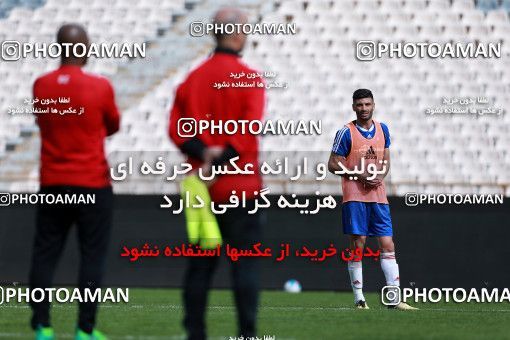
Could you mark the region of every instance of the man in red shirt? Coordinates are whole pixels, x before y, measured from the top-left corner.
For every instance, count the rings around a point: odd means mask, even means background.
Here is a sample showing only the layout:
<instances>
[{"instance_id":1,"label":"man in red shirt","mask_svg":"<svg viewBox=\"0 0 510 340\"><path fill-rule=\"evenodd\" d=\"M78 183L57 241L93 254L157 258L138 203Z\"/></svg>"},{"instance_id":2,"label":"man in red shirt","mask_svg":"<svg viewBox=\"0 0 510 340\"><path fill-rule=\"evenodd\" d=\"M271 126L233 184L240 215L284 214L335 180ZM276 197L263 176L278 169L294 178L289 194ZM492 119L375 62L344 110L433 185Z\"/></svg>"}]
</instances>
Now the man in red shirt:
<instances>
[{"instance_id":1,"label":"man in red shirt","mask_svg":"<svg viewBox=\"0 0 510 340\"><path fill-rule=\"evenodd\" d=\"M217 123L231 120L262 121L264 105L264 89L260 87L238 88L231 86L219 89L215 84L240 82L230 74L252 75L257 73L241 62L240 53L246 41L246 36L239 31L232 34L215 34L217 46L211 57L189 74L186 80L178 87L170 117L169 134L173 141L188 158L194 169L201 167L205 169L227 163L230 158L239 157L236 163L241 169L247 164L253 164L254 174L248 175L225 174L215 178L212 183L208 183L212 202L219 203L227 202L234 189L236 196L242 197L243 191L247 200L246 208L230 208L225 213L216 216L224 242L240 249L245 249L260 241L260 214L247 214L255 205L255 192L261 190L261 177L258 170L258 140L255 134L237 132L232 135L212 130L202 131L200 135L194 135L189 126L185 129L183 123L194 119L194 125L204 120ZM209 286L218 258L196 257L191 259L185 276L184 291L185 317L184 323L189 339L205 339L205 311ZM238 312L239 334L245 337L254 337L258 299L258 271L256 261L249 258L244 258L232 264L232 275L236 304ZM235 9L222 9L215 16L214 21L215 25L236 24L245 24L247 19L243 13ZM248 81L262 82L259 76Z\"/></svg>"},{"instance_id":2,"label":"man in red shirt","mask_svg":"<svg viewBox=\"0 0 510 340\"><path fill-rule=\"evenodd\" d=\"M51 288L55 268L63 250L70 227L76 222L80 249L79 287L83 295L85 287L93 292L100 287L112 221L113 195L109 177L108 165L104 151L104 139L119 130L120 118L115 102L113 88L107 79L86 73L80 68L86 64L87 58L74 56L70 47L71 55L61 55L61 65L57 70L42 76L35 81L33 91L35 109L45 110L49 112L38 113L36 118L41 137L40 193L48 195L95 195L95 204L39 204L37 212L36 229L30 275L30 288ZM94 329L96 319L97 303L87 302L79 304L79 317L75 339L105 339L104 335ZM30 324L36 331L36 339L53 339L54 335L50 323L49 311L50 305L47 299L40 303L30 303L34 313ZM56 41L60 44L90 44L85 30L80 25L68 24L59 28Z\"/></svg>"}]
</instances>

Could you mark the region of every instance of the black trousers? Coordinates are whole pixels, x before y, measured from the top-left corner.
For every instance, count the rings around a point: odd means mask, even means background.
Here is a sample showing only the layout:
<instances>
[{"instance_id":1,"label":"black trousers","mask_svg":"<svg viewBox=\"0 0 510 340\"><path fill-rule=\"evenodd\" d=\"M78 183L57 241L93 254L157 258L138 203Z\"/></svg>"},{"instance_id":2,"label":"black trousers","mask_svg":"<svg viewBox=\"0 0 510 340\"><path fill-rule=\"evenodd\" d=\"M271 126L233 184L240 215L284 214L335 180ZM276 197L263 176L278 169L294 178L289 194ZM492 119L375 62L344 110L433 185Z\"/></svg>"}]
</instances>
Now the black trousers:
<instances>
[{"instance_id":1,"label":"black trousers","mask_svg":"<svg viewBox=\"0 0 510 340\"><path fill-rule=\"evenodd\" d=\"M185 277L183 297L185 310L184 326L190 340L206 339L205 313L208 292L212 277L218 263L219 257L190 257ZM256 328L256 319L259 290L258 276L259 272L257 257L240 258L237 262L231 262L231 271L235 301L238 315L239 336L255 336ZM238 208L228 209L226 213L216 216L220 227L224 245L228 244L243 249L248 249L256 243L261 241L261 223L260 211L253 215L246 212L254 208L254 201L250 201L246 208Z\"/></svg>"},{"instance_id":2,"label":"black trousers","mask_svg":"<svg viewBox=\"0 0 510 340\"><path fill-rule=\"evenodd\" d=\"M80 258L78 288L83 292L85 288L95 289L101 287L104 265L111 231L113 207L113 195L111 187L97 189L71 186L49 186L41 188L40 193L57 195L72 194L95 194L95 204L48 204L40 203L37 209L36 229L29 280L30 288L51 288L55 270L65 244L69 230L73 224L77 224L77 230ZM97 302L88 302L79 304L79 317L78 326L84 331L89 333L93 330L96 320ZM30 325L35 329L39 324L46 327L50 326L50 304L47 299L39 303L31 303L33 314Z\"/></svg>"}]
</instances>

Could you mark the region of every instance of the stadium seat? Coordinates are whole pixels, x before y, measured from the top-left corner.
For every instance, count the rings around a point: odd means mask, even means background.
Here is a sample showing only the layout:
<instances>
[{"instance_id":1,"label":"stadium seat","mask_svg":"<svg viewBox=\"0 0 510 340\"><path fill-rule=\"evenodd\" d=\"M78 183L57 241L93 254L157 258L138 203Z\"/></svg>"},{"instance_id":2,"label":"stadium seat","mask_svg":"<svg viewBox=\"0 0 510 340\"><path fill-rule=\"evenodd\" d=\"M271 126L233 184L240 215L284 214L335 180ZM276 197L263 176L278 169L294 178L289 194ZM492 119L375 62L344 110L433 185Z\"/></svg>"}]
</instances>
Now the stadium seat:
<instances>
[{"instance_id":1,"label":"stadium seat","mask_svg":"<svg viewBox=\"0 0 510 340\"><path fill-rule=\"evenodd\" d=\"M493 106L508 108L510 95L510 65L507 60L421 60L383 59L361 64L355 58L355 45L359 38L388 41L466 41L492 39L507 42L510 35L509 2L505 0L497 10L494 1L472 0L308 1L262 1L256 0L246 4L266 22L285 22L289 15L300 31L290 39L280 37L250 36L244 56L245 62L262 70L272 70L278 72L278 79L290 83L285 92L268 91L267 117L273 119L323 119L323 135L312 140L302 135L292 139L264 138L261 151L264 157L277 157L276 151L312 150L329 152L333 135L344 122L353 117L349 95L357 87L371 87L376 96L377 118L389 124L392 136L392 168L388 181L388 191L398 195L421 190L430 194L454 189L463 192L492 192L495 182L502 191L510 185L509 171L502 171L509 162L510 114L498 118L482 117L472 121L465 117L426 116L426 108L443 106L442 97L466 96L488 96ZM86 70L112 77L123 116L121 132L106 142L110 152L140 150L177 151L166 135L166 126L175 88L191 68L201 62L211 50L212 42L206 38L191 39L181 34L188 29L186 24L211 12L211 2L195 2L186 8L186 1L158 0L97 0L86 2L76 0L33 2L34 6L17 6L18 2L9 0L0 4L0 14L11 13L0 21L0 38L14 36L20 39L53 41L58 25L70 16L84 22L94 41L151 41L149 57L141 63L135 60L91 61ZM28 183L37 183L33 176L38 166L34 152L19 154L6 150L7 145L27 142L20 133L34 124L33 120L2 117L0 123L0 145L0 162L3 169L6 157L15 164L1 171L0 184L16 169L26 174ZM55 68L59 61L26 59L16 71L0 63L0 74L5 83L0 87L0 106L5 107L7 98L21 99L30 95L30 84L37 75ZM114 183L116 192L135 193L158 193L162 191L161 183ZM317 189L307 183L274 183L283 192L312 193ZM338 183L319 184L320 191L338 192ZM28 185L13 185L13 191L35 187ZM177 192L177 185L166 185L164 191ZM184 20L172 22L173 15L180 15ZM406 137L407 131L417 131L413 138ZM20 25L28 17L34 25ZM266 12L257 12L263 8L271 8ZM463 166L467 162L473 166Z\"/></svg>"},{"instance_id":2,"label":"stadium seat","mask_svg":"<svg viewBox=\"0 0 510 340\"><path fill-rule=\"evenodd\" d=\"M498 0L478 0L477 3L477 7L481 10L486 12L494 10L499 6Z\"/></svg>"}]
</instances>

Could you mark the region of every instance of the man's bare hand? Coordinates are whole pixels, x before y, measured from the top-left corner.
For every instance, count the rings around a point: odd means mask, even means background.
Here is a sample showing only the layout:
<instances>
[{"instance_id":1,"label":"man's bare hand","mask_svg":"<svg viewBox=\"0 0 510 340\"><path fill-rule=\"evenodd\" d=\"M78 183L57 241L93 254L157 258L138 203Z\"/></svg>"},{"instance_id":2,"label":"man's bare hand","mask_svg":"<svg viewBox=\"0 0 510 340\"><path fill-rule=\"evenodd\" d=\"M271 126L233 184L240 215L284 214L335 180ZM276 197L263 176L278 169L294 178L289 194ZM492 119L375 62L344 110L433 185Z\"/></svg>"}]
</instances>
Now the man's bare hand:
<instances>
[{"instance_id":1,"label":"man's bare hand","mask_svg":"<svg viewBox=\"0 0 510 340\"><path fill-rule=\"evenodd\" d=\"M213 146L211 147L207 147L204 151L204 164L207 163L212 163L213 160L218 157L223 153L224 149L225 148L217 146Z\"/></svg>"},{"instance_id":2,"label":"man's bare hand","mask_svg":"<svg viewBox=\"0 0 510 340\"><path fill-rule=\"evenodd\" d=\"M213 147L209 147L204 150L204 162L202 165L202 174L205 176L203 177L207 177L211 176L212 172L212 163L214 159L222 155L224 149L223 147L215 146L211 146ZM216 180L216 178L212 178L211 180L205 180L204 182L207 186L208 187L212 186Z\"/></svg>"},{"instance_id":3,"label":"man's bare hand","mask_svg":"<svg viewBox=\"0 0 510 340\"><path fill-rule=\"evenodd\" d=\"M383 184L383 179L379 177L381 176L377 176L374 178L369 180L368 177L370 177L373 175L369 174L362 174L361 176L360 174L359 180L363 183L365 187L371 188L375 188Z\"/></svg>"}]
</instances>

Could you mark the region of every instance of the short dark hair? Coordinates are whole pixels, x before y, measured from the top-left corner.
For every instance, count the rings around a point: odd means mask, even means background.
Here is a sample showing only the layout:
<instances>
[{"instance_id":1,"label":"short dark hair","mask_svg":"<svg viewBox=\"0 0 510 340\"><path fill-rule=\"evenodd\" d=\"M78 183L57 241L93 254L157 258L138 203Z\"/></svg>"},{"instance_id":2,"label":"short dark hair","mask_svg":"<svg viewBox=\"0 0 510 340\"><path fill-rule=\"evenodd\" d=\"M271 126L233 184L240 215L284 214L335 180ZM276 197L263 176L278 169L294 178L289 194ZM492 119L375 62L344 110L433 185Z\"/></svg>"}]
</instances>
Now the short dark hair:
<instances>
[{"instance_id":1,"label":"short dark hair","mask_svg":"<svg viewBox=\"0 0 510 340\"><path fill-rule=\"evenodd\" d=\"M357 89L353 94L353 102L359 99L366 98L372 98L373 100L373 95L371 91L368 89Z\"/></svg>"}]
</instances>

